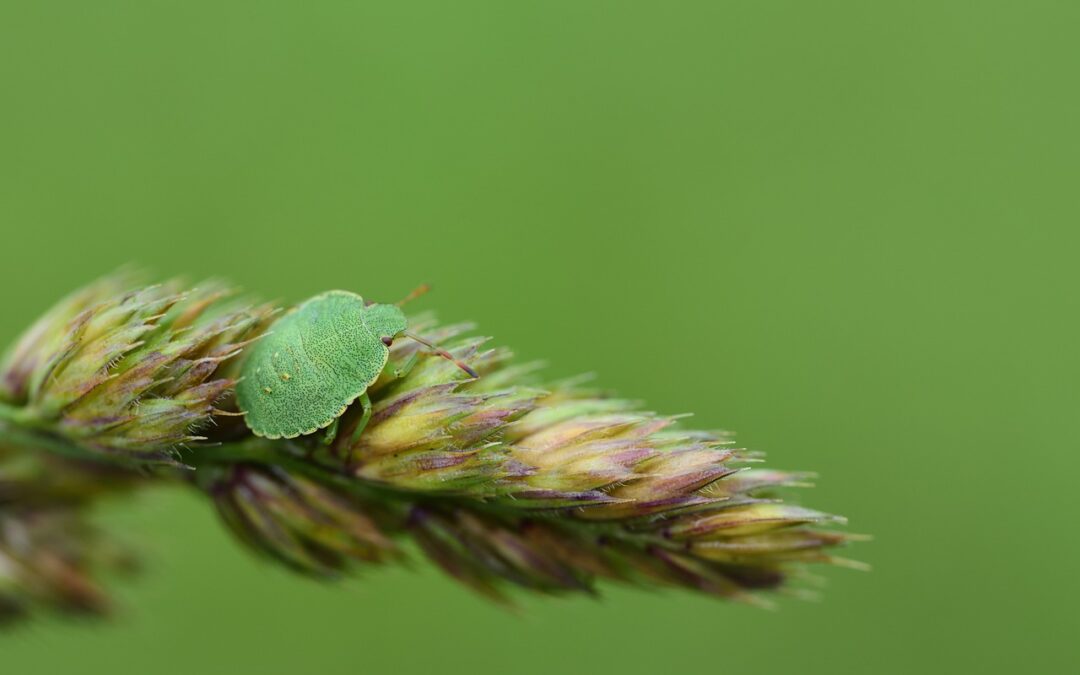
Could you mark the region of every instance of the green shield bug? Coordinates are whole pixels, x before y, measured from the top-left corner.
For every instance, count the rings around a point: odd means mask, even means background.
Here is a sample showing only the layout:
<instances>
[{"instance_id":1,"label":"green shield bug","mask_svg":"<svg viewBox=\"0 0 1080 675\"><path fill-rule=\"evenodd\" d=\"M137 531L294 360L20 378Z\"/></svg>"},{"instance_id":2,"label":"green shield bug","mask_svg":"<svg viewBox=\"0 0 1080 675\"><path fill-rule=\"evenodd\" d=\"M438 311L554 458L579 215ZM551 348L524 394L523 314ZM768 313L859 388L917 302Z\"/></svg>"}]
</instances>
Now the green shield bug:
<instances>
[{"instance_id":1,"label":"green shield bug","mask_svg":"<svg viewBox=\"0 0 1080 675\"><path fill-rule=\"evenodd\" d=\"M366 391L376 381L386 365L392 340L403 335L422 343L437 354L453 361L473 377L477 377L475 371L424 340L407 332L407 320L399 305L367 303L360 295L345 291L331 291L309 299L276 321L267 335L253 345L242 367L242 377L236 388L239 407L245 414L245 422L255 435L271 439L299 437L329 427L330 438L336 431L336 421L358 398L364 407L363 416L353 435L358 436L371 413ZM407 300L424 291L420 289L409 296Z\"/></svg>"}]
</instances>

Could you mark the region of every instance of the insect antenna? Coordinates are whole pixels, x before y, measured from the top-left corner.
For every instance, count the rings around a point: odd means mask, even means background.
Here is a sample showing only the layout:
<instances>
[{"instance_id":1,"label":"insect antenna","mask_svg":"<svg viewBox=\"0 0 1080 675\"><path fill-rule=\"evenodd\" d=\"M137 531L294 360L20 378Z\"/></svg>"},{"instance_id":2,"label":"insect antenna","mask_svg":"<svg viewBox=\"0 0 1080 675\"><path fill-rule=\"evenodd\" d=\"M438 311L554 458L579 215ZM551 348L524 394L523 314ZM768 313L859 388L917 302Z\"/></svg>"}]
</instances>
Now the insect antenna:
<instances>
[{"instance_id":1,"label":"insect antenna","mask_svg":"<svg viewBox=\"0 0 1080 675\"><path fill-rule=\"evenodd\" d=\"M431 290L428 284L424 283L413 290L403 299L395 303L396 306L401 307L415 299L422 296Z\"/></svg>"},{"instance_id":2,"label":"insect antenna","mask_svg":"<svg viewBox=\"0 0 1080 675\"><path fill-rule=\"evenodd\" d=\"M471 367L456 358L448 352L415 334L405 331L403 335L423 345L429 349L435 354L454 363L454 364L473 378L479 378L479 374Z\"/></svg>"}]
</instances>

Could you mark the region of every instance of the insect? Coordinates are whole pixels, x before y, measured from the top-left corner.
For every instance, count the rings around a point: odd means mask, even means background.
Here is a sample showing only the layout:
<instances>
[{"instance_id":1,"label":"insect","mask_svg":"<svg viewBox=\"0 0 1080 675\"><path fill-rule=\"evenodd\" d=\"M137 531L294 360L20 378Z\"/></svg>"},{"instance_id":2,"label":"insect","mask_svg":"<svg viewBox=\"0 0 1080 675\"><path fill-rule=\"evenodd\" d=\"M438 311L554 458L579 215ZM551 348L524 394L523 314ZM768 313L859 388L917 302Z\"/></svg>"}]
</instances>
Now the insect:
<instances>
[{"instance_id":1,"label":"insect","mask_svg":"<svg viewBox=\"0 0 1080 675\"><path fill-rule=\"evenodd\" d=\"M276 321L268 334L254 344L242 368L242 377L237 386L237 398L247 425L255 435L269 439L294 438L327 429L326 443L332 442L337 429L337 421L354 402L360 401L364 411L352 437L357 439L371 416L371 405L366 391L378 378L387 364L390 346L397 337L404 336L421 343L437 354L454 362L472 377L478 377L476 372L420 337L407 332L407 320L399 306L427 289L422 287L397 304L368 303L359 295L345 291L331 291L309 299Z\"/></svg>"}]
</instances>

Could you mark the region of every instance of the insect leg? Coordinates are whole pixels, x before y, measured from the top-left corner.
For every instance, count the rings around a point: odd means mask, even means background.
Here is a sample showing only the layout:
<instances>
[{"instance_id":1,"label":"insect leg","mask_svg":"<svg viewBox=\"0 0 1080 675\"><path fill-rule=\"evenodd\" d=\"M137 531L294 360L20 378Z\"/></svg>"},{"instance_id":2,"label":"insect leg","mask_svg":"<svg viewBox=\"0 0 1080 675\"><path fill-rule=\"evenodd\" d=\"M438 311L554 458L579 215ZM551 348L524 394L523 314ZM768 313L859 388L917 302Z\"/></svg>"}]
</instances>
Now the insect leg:
<instances>
[{"instance_id":1,"label":"insect leg","mask_svg":"<svg viewBox=\"0 0 1080 675\"><path fill-rule=\"evenodd\" d=\"M351 435L349 445L349 449L356 444L369 421L372 413L372 408L370 398L366 392L360 396L359 401L363 408L363 413Z\"/></svg>"},{"instance_id":2,"label":"insect leg","mask_svg":"<svg viewBox=\"0 0 1080 675\"><path fill-rule=\"evenodd\" d=\"M337 418L326 428L324 437L322 443L327 446L332 445L337 435L339 424L339 418Z\"/></svg>"},{"instance_id":3,"label":"insect leg","mask_svg":"<svg viewBox=\"0 0 1080 675\"><path fill-rule=\"evenodd\" d=\"M408 375L409 373L418 361L419 356L417 353L413 353L404 363L399 366L395 366L393 369L393 374L395 378L402 378Z\"/></svg>"}]
</instances>

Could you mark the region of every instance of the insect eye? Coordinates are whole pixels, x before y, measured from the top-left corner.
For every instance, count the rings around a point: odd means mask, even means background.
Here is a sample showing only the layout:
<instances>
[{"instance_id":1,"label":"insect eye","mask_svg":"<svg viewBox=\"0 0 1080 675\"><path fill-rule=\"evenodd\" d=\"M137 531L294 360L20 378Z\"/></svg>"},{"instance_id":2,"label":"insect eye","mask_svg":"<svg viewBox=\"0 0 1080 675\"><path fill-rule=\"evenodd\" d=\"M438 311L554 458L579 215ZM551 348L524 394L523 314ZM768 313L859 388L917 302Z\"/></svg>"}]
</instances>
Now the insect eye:
<instances>
[{"instance_id":1,"label":"insect eye","mask_svg":"<svg viewBox=\"0 0 1080 675\"><path fill-rule=\"evenodd\" d=\"M381 340L385 346L389 347L392 345L393 339L392 337L382 337Z\"/></svg>"}]
</instances>

